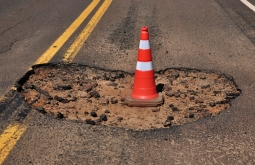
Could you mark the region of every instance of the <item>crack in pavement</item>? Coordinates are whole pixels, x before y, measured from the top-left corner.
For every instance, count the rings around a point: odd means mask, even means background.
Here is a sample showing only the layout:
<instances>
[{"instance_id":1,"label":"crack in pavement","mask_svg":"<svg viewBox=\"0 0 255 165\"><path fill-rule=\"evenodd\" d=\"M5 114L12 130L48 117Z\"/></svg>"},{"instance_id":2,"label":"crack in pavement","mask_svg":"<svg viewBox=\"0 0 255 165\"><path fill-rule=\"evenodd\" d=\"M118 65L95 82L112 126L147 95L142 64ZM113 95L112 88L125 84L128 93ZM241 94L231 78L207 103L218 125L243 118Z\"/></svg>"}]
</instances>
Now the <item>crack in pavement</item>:
<instances>
[{"instance_id":1,"label":"crack in pavement","mask_svg":"<svg viewBox=\"0 0 255 165\"><path fill-rule=\"evenodd\" d=\"M23 23L24 22L29 20L32 16L29 16L29 17L23 20L8 28L4 30L0 33L0 36L4 34L6 32L18 26L18 25ZM35 4L32 3L29 8L33 8L31 7ZM17 12L15 15L19 14L21 12Z\"/></svg>"},{"instance_id":2,"label":"crack in pavement","mask_svg":"<svg viewBox=\"0 0 255 165\"><path fill-rule=\"evenodd\" d=\"M25 38L18 39L13 42L10 43L12 44L10 44L8 49L3 51L4 52L0 52L0 56L1 55L13 49L11 48L18 42L31 38L37 36L37 34L32 34L34 35L31 35Z\"/></svg>"},{"instance_id":3,"label":"crack in pavement","mask_svg":"<svg viewBox=\"0 0 255 165\"><path fill-rule=\"evenodd\" d=\"M14 43L12 42L8 47L8 49L1 51L0 50L0 55L5 53L11 50ZM16 41L15 40L15 42L16 42Z\"/></svg>"},{"instance_id":4,"label":"crack in pavement","mask_svg":"<svg viewBox=\"0 0 255 165\"><path fill-rule=\"evenodd\" d=\"M21 41L25 39L33 37L35 35L31 35L33 36L30 36L26 38L17 39L13 42L10 43L8 47L7 45L7 49L3 50L0 50L0 55L5 53L11 50L13 45L17 42ZM3 31L0 35L0 36L7 32L7 31L11 31L10 30L15 28L19 26L21 24L31 19L31 16L23 20L8 28Z\"/></svg>"},{"instance_id":5,"label":"crack in pavement","mask_svg":"<svg viewBox=\"0 0 255 165\"><path fill-rule=\"evenodd\" d=\"M14 25L4 30L0 35L2 35L6 32L16 27L20 24L24 22L25 21L27 20L23 20ZM28 20L30 18L29 16Z\"/></svg>"},{"instance_id":6,"label":"crack in pavement","mask_svg":"<svg viewBox=\"0 0 255 165\"><path fill-rule=\"evenodd\" d=\"M29 17L23 20L8 28L3 31L0 35L2 35L6 32L16 27L24 22L25 22L31 19L32 17L33 16L29 16Z\"/></svg>"}]
</instances>

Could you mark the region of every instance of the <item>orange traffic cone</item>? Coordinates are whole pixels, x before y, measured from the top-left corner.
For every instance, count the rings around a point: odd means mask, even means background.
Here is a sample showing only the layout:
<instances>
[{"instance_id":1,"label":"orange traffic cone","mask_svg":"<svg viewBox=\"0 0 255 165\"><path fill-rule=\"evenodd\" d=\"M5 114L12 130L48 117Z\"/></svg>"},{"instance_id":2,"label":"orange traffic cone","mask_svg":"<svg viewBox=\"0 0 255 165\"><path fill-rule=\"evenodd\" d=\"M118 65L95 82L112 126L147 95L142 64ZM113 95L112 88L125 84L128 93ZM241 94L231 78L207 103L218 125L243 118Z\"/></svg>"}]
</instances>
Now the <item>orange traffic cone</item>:
<instances>
[{"instance_id":1,"label":"orange traffic cone","mask_svg":"<svg viewBox=\"0 0 255 165\"><path fill-rule=\"evenodd\" d=\"M151 48L150 50L149 38L148 27L142 27L140 37L140 42L139 46L137 62L135 74L134 84L131 95L126 97L126 103L131 106L156 106L163 103L162 93L159 94L157 93L155 81L154 76L154 72L152 63Z\"/></svg>"}]
</instances>

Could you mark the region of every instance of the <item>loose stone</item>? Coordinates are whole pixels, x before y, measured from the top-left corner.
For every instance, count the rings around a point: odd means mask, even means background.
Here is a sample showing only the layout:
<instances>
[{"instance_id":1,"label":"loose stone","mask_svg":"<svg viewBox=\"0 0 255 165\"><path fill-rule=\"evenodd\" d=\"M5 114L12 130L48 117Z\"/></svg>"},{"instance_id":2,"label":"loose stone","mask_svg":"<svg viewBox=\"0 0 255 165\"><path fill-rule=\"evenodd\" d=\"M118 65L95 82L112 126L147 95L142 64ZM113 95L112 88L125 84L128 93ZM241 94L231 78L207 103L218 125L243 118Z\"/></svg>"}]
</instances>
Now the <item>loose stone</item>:
<instances>
[{"instance_id":1,"label":"loose stone","mask_svg":"<svg viewBox=\"0 0 255 165\"><path fill-rule=\"evenodd\" d=\"M166 120L163 125L164 127L168 127L172 125L170 124L172 124L170 120Z\"/></svg>"},{"instance_id":2,"label":"loose stone","mask_svg":"<svg viewBox=\"0 0 255 165\"><path fill-rule=\"evenodd\" d=\"M221 91L213 91L214 95L219 94L221 94Z\"/></svg>"},{"instance_id":3,"label":"loose stone","mask_svg":"<svg viewBox=\"0 0 255 165\"><path fill-rule=\"evenodd\" d=\"M76 101L78 99L76 97L72 97L68 100L71 101Z\"/></svg>"},{"instance_id":4,"label":"loose stone","mask_svg":"<svg viewBox=\"0 0 255 165\"><path fill-rule=\"evenodd\" d=\"M202 108L206 108L207 106L204 104L200 104L201 109Z\"/></svg>"},{"instance_id":5,"label":"loose stone","mask_svg":"<svg viewBox=\"0 0 255 165\"><path fill-rule=\"evenodd\" d=\"M239 91L235 93L227 93L227 96L235 96L236 97L240 95L240 92Z\"/></svg>"},{"instance_id":6,"label":"loose stone","mask_svg":"<svg viewBox=\"0 0 255 165\"><path fill-rule=\"evenodd\" d=\"M196 97L192 96L188 99L190 99L190 101L195 100L195 98Z\"/></svg>"},{"instance_id":7,"label":"loose stone","mask_svg":"<svg viewBox=\"0 0 255 165\"><path fill-rule=\"evenodd\" d=\"M198 103L204 103L204 100L201 98L199 98L195 100L196 105Z\"/></svg>"},{"instance_id":8,"label":"loose stone","mask_svg":"<svg viewBox=\"0 0 255 165\"><path fill-rule=\"evenodd\" d=\"M161 110L159 109L153 109L150 111L155 112L159 112Z\"/></svg>"},{"instance_id":9,"label":"loose stone","mask_svg":"<svg viewBox=\"0 0 255 165\"><path fill-rule=\"evenodd\" d=\"M88 92L92 90L93 89L98 86L98 83L95 81L88 79L89 80L85 80L84 85L81 86L83 86L83 90L87 91Z\"/></svg>"},{"instance_id":10,"label":"loose stone","mask_svg":"<svg viewBox=\"0 0 255 165\"><path fill-rule=\"evenodd\" d=\"M109 80L110 78L109 74L105 73L103 76L104 80Z\"/></svg>"},{"instance_id":11,"label":"loose stone","mask_svg":"<svg viewBox=\"0 0 255 165\"><path fill-rule=\"evenodd\" d=\"M62 119L64 118L64 115L62 113L58 112L57 114L57 118Z\"/></svg>"},{"instance_id":12,"label":"loose stone","mask_svg":"<svg viewBox=\"0 0 255 165\"><path fill-rule=\"evenodd\" d=\"M109 113L111 112L107 109L106 108L105 113Z\"/></svg>"},{"instance_id":13,"label":"loose stone","mask_svg":"<svg viewBox=\"0 0 255 165\"><path fill-rule=\"evenodd\" d=\"M118 78L125 78L125 75L123 73L119 73L118 76Z\"/></svg>"},{"instance_id":14,"label":"loose stone","mask_svg":"<svg viewBox=\"0 0 255 165\"><path fill-rule=\"evenodd\" d=\"M205 86L201 86L201 90L202 89L210 88L210 85L203 85Z\"/></svg>"},{"instance_id":15,"label":"loose stone","mask_svg":"<svg viewBox=\"0 0 255 165\"><path fill-rule=\"evenodd\" d=\"M55 96L54 99L62 103L68 103L70 101L67 99L65 99L61 97L57 96Z\"/></svg>"},{"instance_id":16,"label":"loose stone","mask_svg":"<svg viewBox=\"0 0 255 165\"><path fill-rule=\"evenodd\" d=\"M116 79L111 77L110 76L110 81L114 82L115 80L116 82Z\"/></svg>"},{"instance_id":17,"label":"loose stone","mask_svg":"<svg viewBox=\"0 0 255 165\"><path fill-rule=\"evenodd\" d=\"M90 98L91 96L91 95L84 91L77 91L76 96L76 97L85 98Z\"/></svg>"},{"instance_id":18,"label":"loose stone","mask_svg":"<svg viewBox=\"0 0 255 165\"><path fill-rule=\"evenodd\" d=\"M174 120L174 116L169 116L168 115L167 120L171 120L169 121Z\"/></svg>"},{"instance_id":19,"label":"loose stone","mask_svg":"<svg viewBox=\"0 0 255 165\"><path fill-rule=\"evenodd\" d=\"M176 95L174 94L177 92L170 90L172 91L167 91L165 92L166 96L172 97Z\"/></svg>"},{"instance_id":20,"label":"loose stone","mask_svg":"<svg viewBox=\"0 0 255 165\"><path fill-rule=\"evenodd\" d=\"M114 72L113 71L110 75L111 78L117 79L119 77L118 73Z\"/></svg>"},{"instance_id":21,"label":"loose stone","mask_svg":"<svg viewBox=\"0 0 255 165\"><path fill-rule=\"evenodd\" d=\"M89 114L93 117L97 117L97 113L96 112L92 112Z\"/></svg>"},{"instance_id":22,"label":"loose stone","mask_svg":"<svg viewBox=\"0 0 255 165\"><path fill-rule=\"evenodd\" d=\"M35 86L33 84L27 83L24 85L25 90L26 89L34 89Z\"/></svg>"},{"instance_id":23,"label":"loose stone","mask_svg":"<svg viewBox=\"0 0 255 165\"><path fill-rule=\"evenodd\" d=\"M234 99L235 97L236 96L228 95L224 98L227 99Z\"/></svg>"},{"instance_id":24,"label":"loose stone","mask_svg":"<svg viewBox=\"0 0 255 165\"><path fill-rule=\"evenodd\" d=\"M72 88L71 84L66 84L62 83L64 84L61 83L59 84L57 84L56 87L53 88L56 90L68 90L72 89Z\"/></svg>"},{"instance_id":25,"label":"loose stone","mask_svg":"<svg viewBox=\"0 0 255 165\"><path fill-rule=\"evenodd\" d=\"M106 85L109 86L116 86L114 87L118 86L118 83L112 82L107 82Z\"/></svg>"},{"instance_id":26,"label":"loose stone","mask_svg":"<svg viewBox=\"0 0 255 165\"><path fill-rule=\"evenodd\" d=\"M106 106L110 103L109 102L108 98L101 98L99 102L100 105Z\"/></svg>"},{"instance_id":27,"label":"loose stone","mask_svg":"<svg viewBox=\"0 0 255 165\"><path fill-rule=\"evenodd\" d=\"M101 114L100 117L100 119L104 120L102 121L107 121L107 117L106 114Z\"/></svg>"},{"instance_id":28,"label":"loose stone","mask_svg":"<svg viewBox=\"0 0 255 165\"><path fill-rule=\"evenodd\" d=\"M176 97L180 97L181 93L180 92L176 92L174 96Z\"/></svg>"},{"instance_id":29,"label":"loose stone","mask_svg":"<svg viewBox=\"0 0 255 165\"><path fill-rule=\"evenodd\" d=\"M179 111L179 109L177 107L173 106L172 109L172 111Z\"/></svg>"},{"instance_id":30,"label":"loose stone","mask_svg":"<svg viewBox=\"0 0 255 165\"><path fill-rule=\"evenodd\" d=\"M51 97L46 98L49 100L53 100L53 97L49 96Z\"/></svg>"},{"instance_id":31,"label":"loose stone","mask_svg":"<svg viewBox=\"0 0 255 165\"><path fill-rule=\"evenodd\" d=\"M86 119L85 121L86 123L91 125L95 125L96 123L94 120L90 119Z\"/></svg>"},{"instance_id":32,"label":"loose stone","mask_svg":"<svg viewBox=\"0 0 255 165\"><path fill-rule=\"evenodd\" d=\"M192 112L190 115L189 113L189 118L194 118L194 114Z\"/></svg>"},{"instance_id":33,"label":"loose stone","mask_svg":"<svg viewBox=\"0 0 255 165\"><path fill-rule=\"evenodd\" d=\"M88 98L89 99L86 99L87 104L88 103L92 103L92 100Z\"/></svg>"},{"instance_id":34,"label":"loose stone","mask_svg":"<svg viewBox=\"0 0 255 165\"><path fill-rule=\"evenodd\" d=\"M118 99L114 97L111 98L111 103L113 104L117 104L118 103Z\"/></svg>"},{"instance_id":35,"label":"loose stone","mask_svg":"<svg viewBox=\"0 0 255 165\"><path fill-rule=\"evenodd\" d=\"M215 102L211 102L208 104L212 107L216 106Z\"/></svg>"},{"instance_id":36,"label":"loose stone","mask_svg":"<svg viewBox=\"0 0 255 165\"><path fill-rule=\"evenodd\" d=\"M89 92L90 95L95 98L100 98L100 94L95 90L93 90Z\"/></svg>"},{"instance_id":37,"label":"loose stone","mask_svg":"<svg viewBox=\"0 0 255 165\"><path fill-rule=\"evenodd\" d=\"M214 103L218 104L224 104L229 102L231 100L227 99L225 100L221 100Z\"/></svg>"},{"instance_id":38,"label":"loose stone","mask_svg":"<svg viewBox=\"0 0 255 165\"><path fill-rule=\"evenodd\" d=\"M163 90L168 91L172 90L172 88L168 85L170 84L165 84L163 88Z\"/></svg>"},{"instance_id":39,"label":"loose stone","mask_svg":"<svg viewBox=\"0 0 255 165\"><path fill-rule=\"evenodd\" d=\"M117 117L117 119L119 122L123 120L123 117Z\"/></svg>"},{"instance_id":40,"label":"loose stone","mask_svg":"<svg viewBox=\"0 0 255 165\"><path fill-rule=\"evenodd\" d=\"M180 96L183 100L186 96L185 94L181 94Z\"/></svg>"},{"instance_id":41,"label":"loose stone","mask_svg":"<svg viewBox=\"0 0 255 165\"><path fill-rule=\"evenodd\" d=\"M206 79L206 76L203 74L202 74L198 77L201 79Z\"/></svg>"},{"instance_id":42,"label":"loose stone","mask_svg":"<svg viewBox=\"0 0 255 165\"><path fill-rule=\"evenodd\" d=\"M171 76L176 79L177 78L179 77L179 73L176 71L174 71Z\"/></svg>"},{"instance_id":43,"label":"loose stone","mask_svg":"<svg viewBox=\"0 0 255 165\"><path fill-rule=\"evenodd\" d=\"M100 118L96 120L96 123L101 123L103 120Z\"/></svg>"},{"instance_id":44,"label":"loose stone","mask_svg":"<svg viewBox=\"0 0 255 165\"><path fill-rule=\"evenodd\" d=\"M203 111L203 109L197 109L196 111L199 113Z\"/></svg>"}]
</instances>

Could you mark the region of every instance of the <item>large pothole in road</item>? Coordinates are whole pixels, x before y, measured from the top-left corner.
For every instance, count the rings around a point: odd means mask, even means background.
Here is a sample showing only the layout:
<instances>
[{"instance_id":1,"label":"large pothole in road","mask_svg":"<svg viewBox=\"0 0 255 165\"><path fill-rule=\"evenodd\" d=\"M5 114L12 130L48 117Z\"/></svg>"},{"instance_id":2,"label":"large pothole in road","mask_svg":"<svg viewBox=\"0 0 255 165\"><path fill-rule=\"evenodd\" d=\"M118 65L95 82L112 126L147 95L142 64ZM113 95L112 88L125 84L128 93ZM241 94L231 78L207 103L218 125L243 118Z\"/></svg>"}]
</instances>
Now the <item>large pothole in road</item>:
<instances>
[{"instance_id":1,"label":"large pothole in road","mask_svg":"<svg viewBox=\"0 0 255 165\"><path fill-rule=\"evenodd\" d=\"M75 64L63 65L65 64L53 64L49 65L34 66L34 72L21 87L21 92L26 102L33 108L45 113L52 115L56 118L61 118L67 120L76 120L93 125L104 125L114 127L120 127L137 130L145 129L145 130L157 128L167 128L171 126L180 125L198 120L198 119L212 117L224 110L230 108L230 101L241 94L231 77L220 74L187 69L168 69L155 73L155 80L157 85L157 89L163 93L164 101L163 105L156 107L130 107L125 104L125 98L131 92L134 79L134 75L120 71L108 71Z\"/></svg>"}]
</instances>

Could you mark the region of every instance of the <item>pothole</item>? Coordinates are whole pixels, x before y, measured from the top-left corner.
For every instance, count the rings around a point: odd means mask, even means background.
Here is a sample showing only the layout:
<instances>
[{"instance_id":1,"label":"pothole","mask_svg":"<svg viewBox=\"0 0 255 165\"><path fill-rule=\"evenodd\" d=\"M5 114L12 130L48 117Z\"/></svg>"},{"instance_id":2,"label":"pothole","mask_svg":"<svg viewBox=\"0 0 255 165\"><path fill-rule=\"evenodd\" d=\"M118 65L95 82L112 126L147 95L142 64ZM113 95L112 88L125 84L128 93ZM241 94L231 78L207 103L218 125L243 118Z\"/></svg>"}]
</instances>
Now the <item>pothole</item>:
<instances>
[{"instance_id":1,"label":"pothole","mask_svg":"<svg viewBox=\"0 0 255 165\"><path fill-rule=\"evenodd\" d=\"M240 95L240 91L236 86L232 78L226 75L189 69L168 69L155 73L155 79L157 86L157 90L163 94L164 100L164 104L157 107L130 107L125 104L125 98L131 92L134 79L134 75L121 71L108 71L76 64L51 64L49 65L40 65L33 68L34 73L29 76L27 81L20 87L21 92L26 102L33 108L41 112L52 115L56 118L68 120L76 120L93 125L104 125L112 127L121 127L135 130L161 128L166 128L191 122L204 118L215 116L224 110L230 108L230 101Z\"/></svg>"}]
</instances>

